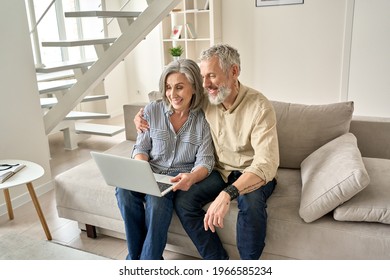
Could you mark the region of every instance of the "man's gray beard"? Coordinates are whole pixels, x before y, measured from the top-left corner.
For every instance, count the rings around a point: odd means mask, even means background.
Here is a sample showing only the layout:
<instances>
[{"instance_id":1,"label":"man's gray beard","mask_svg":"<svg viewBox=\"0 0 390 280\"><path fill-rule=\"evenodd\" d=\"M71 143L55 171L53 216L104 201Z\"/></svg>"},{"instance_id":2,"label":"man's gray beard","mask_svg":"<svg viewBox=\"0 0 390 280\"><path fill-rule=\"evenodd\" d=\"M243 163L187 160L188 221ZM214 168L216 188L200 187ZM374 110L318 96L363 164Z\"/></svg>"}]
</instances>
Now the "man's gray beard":
<instances>
[{"instance_id":1,"label":"man's gray beard","mask_svg":"<svg viewBox=\"0 0 390 280\"><path fill-rule=\"evenodd\" d=\"M219 87L218 93L216 96L208 95L209 102L214 105L218 105L223 103L230 94L231 93L231 89L224 86L220 86L222 87Z\"/></svg>"}]
</instances>

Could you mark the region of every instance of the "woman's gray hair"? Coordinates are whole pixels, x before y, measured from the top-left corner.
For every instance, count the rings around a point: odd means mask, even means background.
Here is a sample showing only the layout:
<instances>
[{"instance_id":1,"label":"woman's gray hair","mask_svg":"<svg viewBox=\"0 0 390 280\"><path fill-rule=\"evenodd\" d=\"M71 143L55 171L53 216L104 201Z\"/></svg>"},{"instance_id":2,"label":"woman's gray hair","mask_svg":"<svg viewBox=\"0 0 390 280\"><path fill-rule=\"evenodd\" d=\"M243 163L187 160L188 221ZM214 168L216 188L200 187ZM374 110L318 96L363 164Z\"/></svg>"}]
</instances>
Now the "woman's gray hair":
<instances>
[{"instance_id":1,"label":"woman's gray hair","mask_svg":"<svg viewBox=\"0 0 390 280\"><path fill-rule=\"evenodd\" d=\"M200 69L198 65L195 61L188 59L179 59L168 64L161 74L159 84L159 89L162 94L162 98L165 103L170 107L170 103L166 95L166 82L167 78L170 74L177 73L181 73L185 75L192 87L194 94L193 94L190 106L190 110L196 111L202 108L205 98L205 94L203 86L203 80L201 76Z\"/></svg>"},{"instance_id":2,"label":"woman's gray hair","mask_svg":"<svg viewBox=\"0 0 390 280\"><path fill-rule=\"evenodd\" d=\"M199 59L201 61L208 60L216 56L219 58L219 64L223 72L227 74L230 69L233 65L237 65L238 67L239 73L241 69L240 62L240 56L237 50L229 45L227 44L217 44L201 52Z\"/></svg>"}]
</instances>

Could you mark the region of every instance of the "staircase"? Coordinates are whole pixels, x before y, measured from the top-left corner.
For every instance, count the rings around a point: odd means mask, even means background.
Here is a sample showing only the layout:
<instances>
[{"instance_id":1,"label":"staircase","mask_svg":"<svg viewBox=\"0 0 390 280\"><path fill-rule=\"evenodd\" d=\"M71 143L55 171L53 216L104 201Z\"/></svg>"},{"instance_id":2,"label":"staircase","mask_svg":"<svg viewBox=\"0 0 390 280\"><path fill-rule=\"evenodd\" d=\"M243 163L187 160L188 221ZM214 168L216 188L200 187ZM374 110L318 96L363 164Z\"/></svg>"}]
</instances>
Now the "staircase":
<instances>
[{"instance_id":1,"label":"staircase","mask_svg":"<svg viewBox=\"0 0 390 280\"><path fill-rule=\"evenodd\" d=\"M78 134L92 134L106 136L112 136L124 130L122 127L80 122L86 120L110 118L109 114L93 112L83 112L75 110L82 103L106 100L108 96L104 94L104 78L142 41L181 0L150 0L146 9L141 12L115 11L81 11L65 12L65 17L85 17L116 18L122 34L116 38L92 38L77 40L65 40L42 42L42 47L62 48L93 45L95 49L97 57L96 61L68 61L50 65L43 65L35 68L38 75L38 86L41 97L41 106L44 111L43 117L46 134L62 131L64 136L65 149L74 149L78 147ZM103 90L96 95L95 89ZM48 75L55 78L41 78Z\"/></svg>"}]
</instances>

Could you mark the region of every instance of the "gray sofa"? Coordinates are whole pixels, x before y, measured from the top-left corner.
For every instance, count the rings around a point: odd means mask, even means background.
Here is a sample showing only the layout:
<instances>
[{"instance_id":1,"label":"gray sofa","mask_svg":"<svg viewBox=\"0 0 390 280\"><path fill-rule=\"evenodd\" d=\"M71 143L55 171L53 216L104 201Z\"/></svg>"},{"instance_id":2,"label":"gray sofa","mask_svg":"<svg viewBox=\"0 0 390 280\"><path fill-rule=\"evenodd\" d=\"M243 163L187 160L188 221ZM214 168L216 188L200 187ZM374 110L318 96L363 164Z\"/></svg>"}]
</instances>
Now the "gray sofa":
<instances>
[{"instance_id":1,"label":"gray sofa","mask_svg":"<svg viewBox=\"0 0 390 280\"><path fill-rule=\"evenodd\" d=\"M280 166L278 173L276 189L268 201L268 221L266 245L261 259L390 259L390 120L381 118L365 118L353 117L353 102L345 102L323 105L304 105L272 101L277 115L277 123L280 151ZM105 184L93 160L89 160L55 177L57 206L59 217L77 221L81 230L86 230L90 237L103 234L125 239L123 222L118 209L113 188ZM175 214L169 229L167 249L194 256L199 256L195 248L181 226ZM136 137L133 118L143 104L124 105L124 113L126 132L126 140L106 152L110 153L129 156ZM225 228L217 230L231 259L239 259L236 247L236 229L237 208L234 201L225 221Z\"/></svg>"}]
</instances>

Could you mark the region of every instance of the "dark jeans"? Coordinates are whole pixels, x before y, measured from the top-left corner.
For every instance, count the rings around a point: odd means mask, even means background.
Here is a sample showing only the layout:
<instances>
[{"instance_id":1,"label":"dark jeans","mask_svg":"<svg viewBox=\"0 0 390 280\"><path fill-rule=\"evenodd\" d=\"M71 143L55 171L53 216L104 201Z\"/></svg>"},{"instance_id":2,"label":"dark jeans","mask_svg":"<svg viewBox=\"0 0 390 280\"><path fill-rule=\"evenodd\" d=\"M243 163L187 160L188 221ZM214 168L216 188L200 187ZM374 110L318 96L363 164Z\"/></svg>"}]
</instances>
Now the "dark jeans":
<instances>
[{"instance_id":1,"label":"dark jeans","mask_svg":"<svg viewBox=\"0 0 390 280\"><path fill-rule=\"evenodd\" d=\"M128 250L127 260L161 260L167 240L167 236L168 228L170 224L173 212L173 201L174 193L170 192L163 197L148 195L119 188L116 188L116 195L119 208L125 224L125 228Z\"/></svg>"},{"instance_id":2,"label":"dark jeans","mask_svg":"<svg viewBox=\"0 0 390 280\"><path fill-rule=\"evenodd\" d=\"M192 240L203 259L228 259L228 256L217 234L210 231L204 231L203 220L206 212L201 208L216 198L216 197L227 185L218 172L214 171L207 178L191 187L187 192L181 191L177 192L174 204L176 212L184 228L189 236ZM265 245L266 225L267 222L266 201L273 191L277 182L275 179L257 190L247 194L241 195L237 198L239 211L237 222L237 245L241 259L259 259L263 250ZM228 184L234 182L242 173L235 171L230 175Z\"/></svg>"}]
</instances>

